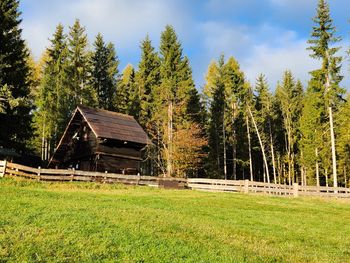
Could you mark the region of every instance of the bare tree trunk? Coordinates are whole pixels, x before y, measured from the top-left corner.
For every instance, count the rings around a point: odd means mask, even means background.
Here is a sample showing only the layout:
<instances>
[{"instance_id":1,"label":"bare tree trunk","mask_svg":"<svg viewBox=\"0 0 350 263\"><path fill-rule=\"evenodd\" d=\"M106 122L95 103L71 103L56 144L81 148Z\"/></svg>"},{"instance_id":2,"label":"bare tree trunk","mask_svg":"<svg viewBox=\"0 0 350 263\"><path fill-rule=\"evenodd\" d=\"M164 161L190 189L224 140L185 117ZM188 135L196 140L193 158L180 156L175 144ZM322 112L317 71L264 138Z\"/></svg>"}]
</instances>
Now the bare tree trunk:
<instances>
[{"instance_id":1,"label":"bare tree trunk","mask_svg":"<svg viewBox=\"0 0 350 263\"><path fill-rule=\"evenodd\" d=\"M44 159L45 153L44 155L45 149L45 119L44 119L42 134L41 150L41 160L45 160Z\"/></svg>"},{"instance_id":2,"label":"bare tree trunk","mask_svg":"<svg viewBox=\"0 0 350 263\"><path fill-rule=\"evenodd\" d=\"M234 139L233 145L232 149L233 151L232 155L233 159L233 179L236 180L237 180L237 153L236 140ZM235 139L236 134L235 136L235 130L234 132L234 137Z\"/></svg>"},{"instance_id":3,"label":"bare tree trunk","mask_svg":"<svg viewBox=\"0 0 350 263\"><path fill-rule=\"evenodd\" d=\"M278 174L278 182L280 185L280 181L282 172L282 168L280 162L280 155L277 155L277 160Z\"/></svg>"},{"instance_id":4,"label":"bare tree trunk","mask_svg":"<svg viewBox=\"0 0 350 263\"><path fill-rule=\"evenodd\" d=\"M300 170L300 174L301 182L302 186L305 186L305 177L304 179L305 175L305 172L303 164L301 164ZM301 159L303 155L302 150L301 149Z\"/></svg>"},{"instance_id":5,"label":"bare tree trunk","mask_svg":"<svg viewBox=\"0 0 350 263\"><path fill-rule=\"evenodd\" d=\"M274 183L275 185L277 180L276 177L276 172L275 161L274 152L273 141L272 134L271 123L269 120L269 125L270 141L270 145L272 158L273 172L274 179Z\"/></svg>"},{"instance_id":6,"label":"bare tree trunk","mask_svg":"<svg viewBox=\"0 0 350 263\"><path fill-rule=\"evenodd\" d=\"M219 144L217 139L216 142L216 153L217 169L218 171L222 170L220 168L220 157ZM218 129L216 123L215 126L215 130L217 137L218 138L219 138Z\"/></svg>"},{"instance_id":7,"label":"bare tree trunk","mask_svg":"<svg viewBox=\"0 0 350 263\"><path fill-rule=\"evenodd\" d=\"M48 143L48 149L47 153L48 151L47 160L50 160L51 154L51 140L49 140Z\"/></svg>"},{"instance_id":8,"label":"bare tree trunk","mask_svg":"<svg viewBox=\"0 0 350 263\"><path fill-rule=\"evenodd\" d=\"M291 140L290 131L288 131L288 182L290 187L292 183L291 180L292 167L291 162Z\"/></svg>"},{"instance_id":9,"label":"bare tree trunk","mask_svg":"<svg viewBox=\"0 0 350 263\"><path fill-rule=\"evenodd\" d=\"M330 105L329 107L329 114L330 128L331 138L332 156L332 161L333 175L333 179L334 187L338 187L337 176L337 168L336 157L335 140L333 122L333 118L332 109ZM335 193L337 193L337 190L335 190Z\"/></svg>"},{"instance_id":10,"label":"bare tree trunk","mask_svg":"<svg viewBox=\"0 0 350 263\"><path fill-rule=\"evenodd\" d=\"M333 122L332 103L332 102L330 99L328 109L329 113L330 133L331 141L332 161L333 175L333 179L334 187L338 187L337 176L337 168L336 157L335 140ZM325 90L326 94L329 92L330 88L330 69L329 64L327 68L326 81L326 85ZM326 56L328 60L329 62L330 60L329 52L327 49L326 52ZM335 193L337 193L337 190L335 190Z\"/></svg>"},{"instance_id":11,"label":"bare tree trunk","mask_svg":"<svg viewBox=\"0 0 350 263\"><path fill-rule=\"evenodd\" d=\"M167 176L170 177L171 177L172 173L172 168L173 170L172 163L172 144L173 122L172 117L173 111L172 106L172 102L171 100L168 106L168 151L167 170Z\"/></svg>"},{"instance_id":12,"label":"bare tree trunk","mask_svg":"<svg viewBox=\"0 0 350 263\"><path fill-rule=\"evenodd\" d=\"M345 187L347 187L347 177L346 170L346 166L344 166L344 179Z\"/></svg>"},{"instance_id":13,"label":"bare tree trunk","mask_svg":"<svg viewBox=\"0 0 350 263\"><path fill-rule=\"evenodd\" d=\"M263 182L266 183L266 171L265 173L266 169L265 171L265 165L263 162Z\"/></svg>"},{"instance_id":14,"label":"bare tree trunk","mask_svg":"<svg viewBox=\"0 0 350 263\"><path fill-rule=\"evenodd\" d=\"M225 113L223 116L223 126L222 130L223 136L223 150L224 166L224 179L227 180L227 168L226 151L226 144L225 127Z\"/></svg>"},{"instance_id":15,"label":"bare tree trunk","mask_svg":"<svg viewBox=\"0 0 350 263\"><path fill-rule=\"evenodd\" d=\"M328 187L329 186L328 181L328 170L326 167L325 171L325 175L326 187ZM328 193L328 190L327 191Z\"/></svg>"},{"instance_id":16,"label":"bare tree trunk","mask_svg":"<svg viewBox=\"0 0 350 263\"><path fill-rule=\"evenodd\" d=\"M249 159L250 176L250 180L253 181L254 181L253 174L252 160L251 145L251 140L249 124L249 118L247 114L246 119L247 133L248 143Z\"/></svg>"},{"instance_id":17,"label":"bare tree trunk","mask_svg":"<svg viewBox=\"0 0 350 263\"><path fill-rule=\"evenodd\" d=\"M316 160L316 182L318 188L320 185L319 170L318 155L318 149L316 146L315 150Z\"/></svg>"},{"instance_id":18,"label":"bare tree trunk","mask_svg":"<svg viewBox=\"0 0 350 263\"><path fill-rule=\"evenodd\" d=\"M233 160L233 179L236 180L237 180L237 157L236 159L237 153L236 136L235 117L236 119L236 103L232 103L232 132L233 130L232 134L233 138L232 139L233 143L232 146L233 150L232 154Z\"/></svg>"},{"instance_id":19,"label":"bare tree trunk","mask_svg":"<svg viewBox=\"0 0 350 263\"><path fill-rule=\"evenodd\" d=\"M268 182L269 183L270 183L268 167L267 161L265 153L265 151L261 138L260 133L257 126L253 115L250 109L251 108L248 108L250 115L252 119L253 124L257 133L258 138L260 145L263 157L264 165L265 163L266 174Z\"/></svg>"},{"instance_id":20,"label":"bare tree trunk","mask_svg":"<svg viewBox=\"0 0 350 263\"><path fill-rule=\"evenodd\" d=\"M289 157L288 164L288 183L290 187L291 185L291 164L290 159Z\"/></svg>"},{"instance_id":21,"label":"bare tree trunk","mask_svg":"<svg viewBox=\"0 0 350 263\"><path fill-rule=\"evenodd\" d=\"M47 159L48 155L48 143L46 138L44 144L45 142L44 146L45 144L44 148L45 146L44 153L44 160L47 161L48 157Z\"/></svg>"}]
</instances>

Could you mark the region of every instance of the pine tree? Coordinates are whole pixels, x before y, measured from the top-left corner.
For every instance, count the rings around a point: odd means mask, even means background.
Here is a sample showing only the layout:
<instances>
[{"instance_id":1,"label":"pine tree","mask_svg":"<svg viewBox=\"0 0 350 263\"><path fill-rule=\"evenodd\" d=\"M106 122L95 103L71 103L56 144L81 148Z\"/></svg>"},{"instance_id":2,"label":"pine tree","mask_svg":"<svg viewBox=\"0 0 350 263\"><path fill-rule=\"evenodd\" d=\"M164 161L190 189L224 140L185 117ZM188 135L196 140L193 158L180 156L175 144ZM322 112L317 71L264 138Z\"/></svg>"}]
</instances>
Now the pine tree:
<instances>
[{"instance_id":1,"label":"pine tree","mask_svg":"<svg viewBox=\"0 0 350 263\"><path fill-rule=\"evenodd\" d=\"M300 146L303 153L303 157L301 159L301 165L305 168L306 178L308 184L315 184L318 186L320 185L319 166L320 158L319 153L322 146L322 136L323 129L318 129L321 127L322 101L322 94L321 94L313 89L313 84L309 83L309 85L306 91L303 101L304 106L302 110L300 121L300 129L301 133ZM309 82L315 81L314 79Z\"/></svg>"},{"instance_id":2,"label":"pine tree","mask_svg":"<svg viewBox=\"0 0 350 263\"><path fill-rule=\"evenodd\" d=\"M300 138L299 130L300 114L301 116L303 93L303 89L300 81L296 82L291 72L287 70L284 74L282 84L277 86L276 93L276 98L279 104L283 119L283 125L285 133L286 143L286 157L288 165L288 179L290 183L296 180L295 176L296 156L298 153L297 143Z\"/></svg>"},{"instance_id":3,"label":"pine tree","mask_svg":"<svg viewBox=\"0 0 350 263\"><path fill-rule=\"evenodd\" d=\"M269 91L267 83L265 76L262 74L258 76L255 89L256 93L255 101L256 129L257 135L262 138L259 139L260 143L261 150L263 157L263 172L264 176L263 177L264 183L266 179L269 184L270 181L269 168L268 166L266 153L268 148L267 145L269 145L272 165L274 174L274 182L275 180L275 172L274 147L272 129L273 114L272 95Z\"/></svg>"},{"instance_id":4,"label":"pine tree","mask_svg":"<svg viewBox=\"0 0 350 263\"><path fill-rule=\"evenodd\" d=\"M139 110L135 109L137 104L138 104L138 99L136 90L135 79L135 72L133 66L129 63L124 69L122 73L122 77L118 86L118 88L116 94L116 98L115 105L116 111L121 113L128 114L132 115L137 117Z\"/></svg>"},{"instance_id":5,"label":"pine tree","mask_svg":"<svg viewBox=\"0 0 350 263\"><path fill-rule=\"evenodd\" d=\"M339 134L337 142L337 146L339 157L339 173L342 177L344 186L349 186L349 182L350 178L348 175L350 170L350 94L348 94L346 102L342 106L336 121L338 128L338 134Z\"/></svg>"},{"instance_id":6,"label":"pine tree","mask_svg":"<svg viewBox=\"0 0 350 263\"><path fill-rule=\"evenodd\" d=\"M69 68L68 59L67 39L65 35L63 26L60 24L58 25L51 41L51 45L44 54L45 62L43 63L42 76L38 91L36 92L35 103L37 109L34 115L34 121L35 133L38 140L41 141L41 155L43 160L48 160L62 135L70 117L71 112L70 105L70 92L68 88L69 84L68 73Z\"/></svg>"},{"instance_id":7,"label":"pine tree","mask_svg":"<svg viewBox=\"0 0 350 263\"><path fill-rule=\"evenodd\" d=\"M245 88L244 74L240 69L238 62L232 57L230 57L224 66L223 71L223 76L222 76L225 88L225 129L229 146L232 152L228 151L232 156L232 179L237 179L237 162L243 163L243 158L239 159L237 156L237 142L238 144L237 136L241 135L245 135L244 126L244 122L242 112L244 88ZM238 123L242 123L243 125L238 125Z\"/></svg>"},{"instance_id":8,"label":"pine tree","mask_svg":"<svg viewBox=\"0 0 350 263\"><path fill-rule=\"evenodd\" d=\"M158 54L156 53L148 36L142 41L141 46L141 59L138 66L138 70L136 74L136 80L137 86L139 90L140 95L140 106L139 121L142 126L149 132L147 133L152 133L153 128L151 123L152 119L152 111L154 99L153 95L154 96L159 96L153 92L160 83L160 75L159 70L160 64Z\"/></svg>"},{"instance_id":9,"label":"pine tree","mask_svg":"<svg viewBox=\"0 0 350 263\"><path fill-rule=\"evenodd\" d=\"M21 19L20 18L21 13L18 10L19 0L3 0L0 5L0 88L3 94L1 103L2 105L2 113L0 113L0 145L8 148L12 148L18 151L22 151L26 150L26 143L30 137L31 133L31 117L30 112L32 108L28 101L28 97L30 93L30 87L31 85L29 76L30 72L28 61L29 53L22 38L22 31L20 28ZM20 101L23 103L18 103Z\"/></svg>"},{"instance_id":10,"label":"pine tree","mask_svg":"<svg viewBox=\"0 0 350 263\"><path fill-rule=\"evenodd\" d=\"M159 169L163 171L166 176L171 176L176 175L176 168L174 165L179 161L174 158L174 153L177 149L175 147L176 143L174 135L176 131L186 127L190 127L188 124L195 115L189 108L189 103L195 99L192 95L194 95L194 84L191 71L188 60L182 53L182 48L174 29L170 26L166 26L165 30L161 33L160 54L160 85L152 91L157 95L153 96L154 100L154 112L153 117L155 126L158 149L158 163ZM193 140L196 140L196 136L193 136Z\"/></svg>"},{"instance_id":11,"label":"pine tree","mask_svg":"<svg viewBox=\"0 0 350 263\"><path fill-rule=\"evenodd\" d=\"M115 52L114 45L111 43L106 44L103 39L102 35L99 33L96 37L94 44L94 51L91 57L91 75L90 84L96 92L97 96L98 103L97 107L109 110L113 110L114 106L117 82L118 68L119 62Z\"/></svg>"},{"instance_id":12,"label":"pine tree","mask_svg":"<svg viewBox=\"0 0 350 263\"><path fill-rule=\"evenodd\" d=\"M321 123L329 122L330 128L330 133L329 140L331 143L333 180L334 186L337 187L337 169L336 158L335 139L333 123L333 112L336 111L339 104L339 100L345 91L339 87L339 84L342 79L340 72L340 63L342 59L340 56L335 56L339 49L338 47L333 47L331 46L340 41L340 38L335 36L336 31L333 25L333 21L330 16L329 4L324 0L319 0L316 17L312 20L317 24L313 28L311 39L307 42L311 45L308 49L312 52L310 56L322 62L322 66L321 69L316 70L311 73L313 81L309 83L317 85L312 88L323 94L323 106L327 109L322 115Z\"/></svg>"},{"instance_id":13,"label":"pine tree","mask_svg":"<svg viewBox=\"0 0 350 263\"><path fill-rule=\"evenodd\" d=\"M218 62L212 62L209 67L206 77L207 81L205 88L206 93L209 103L208 123L207 127L209 152L208 155L207 168L206 166L207 173L210 177L219 178L223 176L225 177L225 158L224 154L226 151L224 143L225 142L224 133L225 129L224 124L225 96L225 87L222 79L224 64L224 58L222 55Z\"/></svg>"},{"instance_id":14,"label":"pine tree","mask_svg":"<svg viewBox=\"0 0 350 263\"><path fill-rule=\"evenodd\" d=\"M79 20L76 20L74 24L70 29L68 40L68 46L69 70L70 86L71 100L70 107L71 113L75 109L77 105L82 104L89 106L96 106L97 102L97 95L95 90L89 84L89 72L91 72L90 68L88 47L88 43L87 36L85 32L85 28L81 26Z\"/></svg>"}]
</instances>

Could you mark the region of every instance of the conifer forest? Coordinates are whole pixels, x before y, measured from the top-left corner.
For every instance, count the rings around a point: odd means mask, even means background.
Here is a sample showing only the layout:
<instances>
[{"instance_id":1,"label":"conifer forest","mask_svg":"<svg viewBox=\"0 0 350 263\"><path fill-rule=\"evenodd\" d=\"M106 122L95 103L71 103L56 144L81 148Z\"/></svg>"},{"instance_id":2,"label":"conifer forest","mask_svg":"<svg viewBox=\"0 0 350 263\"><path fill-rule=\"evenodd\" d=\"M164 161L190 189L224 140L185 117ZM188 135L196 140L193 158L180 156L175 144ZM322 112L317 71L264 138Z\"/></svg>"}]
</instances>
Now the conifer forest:
<instances>
[{"instance_id":1,"label":"conifer forest","mask_svg":"<svg viewBox=\"0 0 350 263\"><path fill-rule=\"evenodd\" d=\"M140 57L137 65L129 64L121 70L117 49L114 44L106 41L101 33L96 36L93 43L88 43L87 30L78 19L69 28L59 24L52 31L48 48L42 52L41 59L35 61L22 35L19 0L1 0L0 5L0 147L14 150L18 153L37 155L45 162L50 159L77 105L82 104L88 106L132 115L146 131L153 143L143 150L142 174L179 177L199 177L240 180L245 179L263 182L310 185L349 186L350 172L350 96L347 92L348 87L343 87L341 69L350 67L347 58L341 56L339 42L342 36L338 35L327 0L318 0L308 42L308 54L321 65L311 71L306 85L294 77L293 72L287 69L276 84L269 85L261 64L261 73L253 84L248 82L238 60L223 54L208 65L204 86L196 86L192 75L191 62L184 52L181 41L173 26L166 25L160 36L160 45L155 47L147 34L140 43Z\"/></svg>"}]
</instances>

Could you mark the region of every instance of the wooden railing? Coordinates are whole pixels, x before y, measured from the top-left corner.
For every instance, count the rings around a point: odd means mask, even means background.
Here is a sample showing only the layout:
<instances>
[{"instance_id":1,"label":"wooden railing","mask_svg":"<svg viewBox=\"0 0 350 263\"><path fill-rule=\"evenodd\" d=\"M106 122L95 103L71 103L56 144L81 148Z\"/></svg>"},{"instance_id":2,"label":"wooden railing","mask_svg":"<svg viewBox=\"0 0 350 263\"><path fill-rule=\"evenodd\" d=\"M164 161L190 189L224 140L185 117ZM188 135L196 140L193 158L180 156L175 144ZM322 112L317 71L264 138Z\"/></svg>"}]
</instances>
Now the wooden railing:
<instances>
[{"instance_id":1,"label":"wooden railing","mask_svg":"<svg viewBox=\"0 0 350 263\"><path fill-rule=\"evenodd\" d=\"M111 173L92 172L70 169L50 169L34 168L4 161L0 161L0 177L7 176L16 176L45 181L75 181L130 184L137 185L145 185L159 187L184 188L207 191L226 192L260 193L283 196L312 196L329 197L350 198L350 188L338 187L337 188L331 187L301 186L295 183L291 186L283 184L276 184L259 182L244 180L225 180L198 178L190 178L186 179L176 178L169 178L134 175L127 175Z\"/></svg>"},{"instance_id":2,"label":"wooden railing","mask_svg":"<svg viewBox=\"0 0 350 263\"><path fill-rule=\"evenodd\" d=\"M0 177L4 177L5 173L6 163L8 162L0 160Z\"/></svg>"},{"instance_id":3,"label":"wooden railing","mask_svg":"<svg viewBox=\"0 0 350 263\"><path fill-rule=\"evenodd\" d=\"M187 180L187 184L188 188L199 190L208 191L240 192L247 193L263 193L275 195L288 196L316 196L329 197L350 198L350 188L338 187L337 188L331 187L302 186L295 184L291 186L282 184L278 184L258 182L246 180L222 180L212 179L192 178Z\"/></svg>"},{"instance_id":4,"label":"wooden railing","mask_svg":"<svg viewBox=\"0 0 350 263\"><path fill-rule=\"evenodd\" d=\"M186 183L186 179L176 178L167 178L147 176L118 174L112 173L92 172L70 169L50 169L34 168L4 161L0 161L0 176L16 176L33 179L44 181L76 181L91 182L114 183L118 183L138 185L159 186L168 186L167 182L173 182L172 186L175 188L184 188Z\"/></svg>"}]
</instances>

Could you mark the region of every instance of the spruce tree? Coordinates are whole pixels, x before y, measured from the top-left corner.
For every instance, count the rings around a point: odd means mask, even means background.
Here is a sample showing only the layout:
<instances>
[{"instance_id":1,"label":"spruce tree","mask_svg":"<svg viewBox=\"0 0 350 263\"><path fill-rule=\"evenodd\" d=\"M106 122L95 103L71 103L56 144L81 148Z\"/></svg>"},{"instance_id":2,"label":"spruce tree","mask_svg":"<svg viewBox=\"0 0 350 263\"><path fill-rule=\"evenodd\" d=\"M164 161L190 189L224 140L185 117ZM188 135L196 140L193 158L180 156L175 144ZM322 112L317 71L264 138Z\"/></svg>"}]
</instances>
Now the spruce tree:
<instances>
[{"instance_id":1,"label":"spruce tree","mask_svg":"<svg viewBox=\"0 0 350 263\"><path fill-rule=\"evenodd\" d=\"M68 56L67 41L63 26L60 23L57 27L52 39L50 47L45 52L45 60L42 71L42 78L35 99L35 104L37 109L34 115L34 124L37 140L41 142L41 155L43 160L48 160L62 135L71 115L69 82L68 75L69 66L68 61Z\"/></svg>"},{"instance_id":2,"label":"spruce tree","mask_svg":"<svg viewBox=\"0 0 350 263\"><path fill-rule=\"evenodd\" d=\"M189 109L189 103L194 100L193 93L194 86L191 69L187 58L183 57L181 44L172 26L167 26L161 35L160 52L160 84L153 92L158 96L153 96L154 100L154 109L155 113L153 116L156 127L157 140L161 141L159 150L161 158L158 164L163 166L160 170L164 171L167 176L184 176L177 174L181 171L176 167L180 160L173 159L179 155L175 154L177 142L174 136L175 132L182 129L186 129L186 133L193 136L193 141L200 137L195 135L188 130L191 129L190 121L194 121L190 118L196 115Z\"/></svg>"},{"instance_id":3,"label":"spruce tree","mask_svg":"<svg viewBox=\"0 0 350 263\"><path fill-rule=\"evenodd\" d=\"M30 77L29 79L30 70L28 64L29 53L22 36L22 30L20 26L21 21L20 17L21 13L18 10L19 0L5 0L0 2L0 88L3 94L2 98L2 113L0 113L0 145L7 148L11 148L20 152L27 150L26 143L31 134L31 117L30 112L32 108L28 101L28 97L30 93Z\"/></svg>"},{"instance_id":4,"label":"spruce tree","mask_svg":"<svg viewBox=\"0 0 350 263\"><path fill-rule=\"evenodd\" d=\"M206 92L209 103L208 123L207 127L209 152L208 153L208 160L206 163L207 174L211 177L220 178L225 175L225 163L224 152L226 151L224 143L226 139L224 135L225 133L224 121L225 99L225 87L222 76L223 76L224 64L224 58L222 55L218 62L212 62L208 69L208 72L206 78L208 80L205 87Z\"/></svg>"},{"instance_id":5,"label":"spruce tree","mask_svg":"<svg viewBox=\"0 0 350 263\"><path fill-rule=\"evenodd\" d=\"M135 72L133 66L129 63L124 69L122 73L122 77L119 84L117 89L115 101L115 105L116 111L121 113L133 115L136 119L139 112L138 107L139 103L138 99L138 95L136 91L135 78Z\"/></svg>"},{"instance_id":6,"label":"spruce tree","mask_svg":"<svg viewBox=\"0 0 350 263\"><path fill-rule=\"evenodd\" d=\"M343 179L342 182L345 187L349 186L350 178L348 175L350 170L350 94L348 94L346 101L342 106L336 121L338 129L338 133L337 146L339 157L339 173Z\"/></svg>"},{"instance_id":7,"label":"spruce tree","mask_svg":"<svg viewBox=\"0 0 350 263\"><path fill-rule=\"evenodd\" d=\"M245 82L243 73L240 69L238 62L232 57L230 57L225 64L223 68L223 76L222 76L225 88L225 129L227 136L228 147L227 148L229 156L232 156L231 160L232 166L232 179L237 179L237 162L242 163L244 158L238 158L237 153L238 136L245 136L244 126L244 122L242 113L244 86ZM239 125L240 122L243 125ZM242 170L244 169L242 166Z\"/></svg>"},{"instance_id":8,"label":"spruce tree","mask_svg":"<svg viewBox=\"0 0 350 263\"><path fill-rule=\"evenodd\" d=\"M271 149L269 151L274 174L275 176L274 149L273 136L272 131L273 115L273 111L272 94L270 93L266 79L264 75L260 74L257 79L255 89L256 93L255 102L255 110L257 129L256 133L260 133L261 139L260 146L264 161L263 166L263 180L269 183L270 181L270 177L268 164L266 159L267 157L266 155L268 151L267 149Z\"/></svg>"},{"instance_id":9,"label":"spruce tree","mask_svg":"<svg viewBox=\"0 0 350 263\"><path fill-rule=\"evenodd\" d=\"M342 58L336 55L340 48L332 46L341 40L335 35L336 31L333 25L333 21L330 16L329 4L324 0L319 0L316 17L312 20L317 24L313 28L311 38L308 42L310 45L309 49L311 52L310 56L322 62L321 68L310 73L313 79L309 82L313 90L322 94L322 105L326 110L323 111L321 117L321 124L328 122L329 124L330 136L328 137L331 145L332 157L333 182L335 187L337 186L337 167L336 160L335 137L333 124L333 113L338 110L339 102L342 97L344 90L340 88L339 84L343 77L340 74L340 65Z\"/></svg>"},{"instance_id":10,"label":"spruce tree","mask_svg":"<svg viewBox=\"0 0 350 263\"><path fill-rule=\"evenodd\" d=\"M70 86L71 100L70 107L71 113L75 109L77 105L81 104L89 106L96 106L97 102L97 95L95 90L91 87L89 78L90 66L89 59L88 43L87 36L85 32L85 28L81 26L79 20L76 20L72 27L71 26L68 38L68 47L69 69Z\"/></svg>"},{"instance_id":11,"label":"spruce tree","mask_svg":"<svg viewBox=\"0 0 350 263\"><path fill-rule=\"evenodd\" d=\"M94 44L94 50L90 60L91 68L91 75L90 84L94 90L97 95L98 107L103 109L110 110L114 109L115 96L117 87L117 82L118 68L119 62L115 52L114 45L111 43L106 44L103 39L102 35L99 33L96 37Z\"/></svg>"},{"instance_id":12,"label":"spruce tree","mask_svg":"<svg viewBox=\"0 0 350 263\"><path fill-rule=\"evenodd\" d=\"M311 88L315 85L309 84L303 99L303 107L300 120L300 133L301 131L300 147L303 154L301 160L301 164L305 169L307 184L316 184L318 187L320 184L319 165L320 163L320 151L323 147L322 138L323 127L322 129L318 128L321 127L322 103L322 97L320 93Z\"/></svg>"},{"instance_id":13,"label":"spruce tree","mask_svg":"<svg viewBox=\"0 0 350 263\"><path fill-rule=\"evenodd\" d=\"M277 86L276 93L276 98L279 104L283 119L283 124L285 135L287 155L286 157L288 165L288 179L295 181L296 161L296 157L299 153L297 143L300 138L299 129L299 125L302 107L303 89L300 81L295 82L293 75L289 70L284 73L282 84Z\"/></svg>"},{"instance_id":14,"label":"spruce tree","mask_svg":"<svg viewBox=\"0 0 350 263\"><path fill-rule=\"evenodd\" d=\"M160 64L158 54L156 53L148 36L142 41L141 46L141 59L138 66L138 70L136 73L136 80L137 86L140 91L140 106L139 121L142 126L149 132L147 133L152 133L153 128L151 124L152 118L152 111L154 100L154 96L159 96L154 91L156 87L160 85Z\"/></svg>"}]
</instances>

